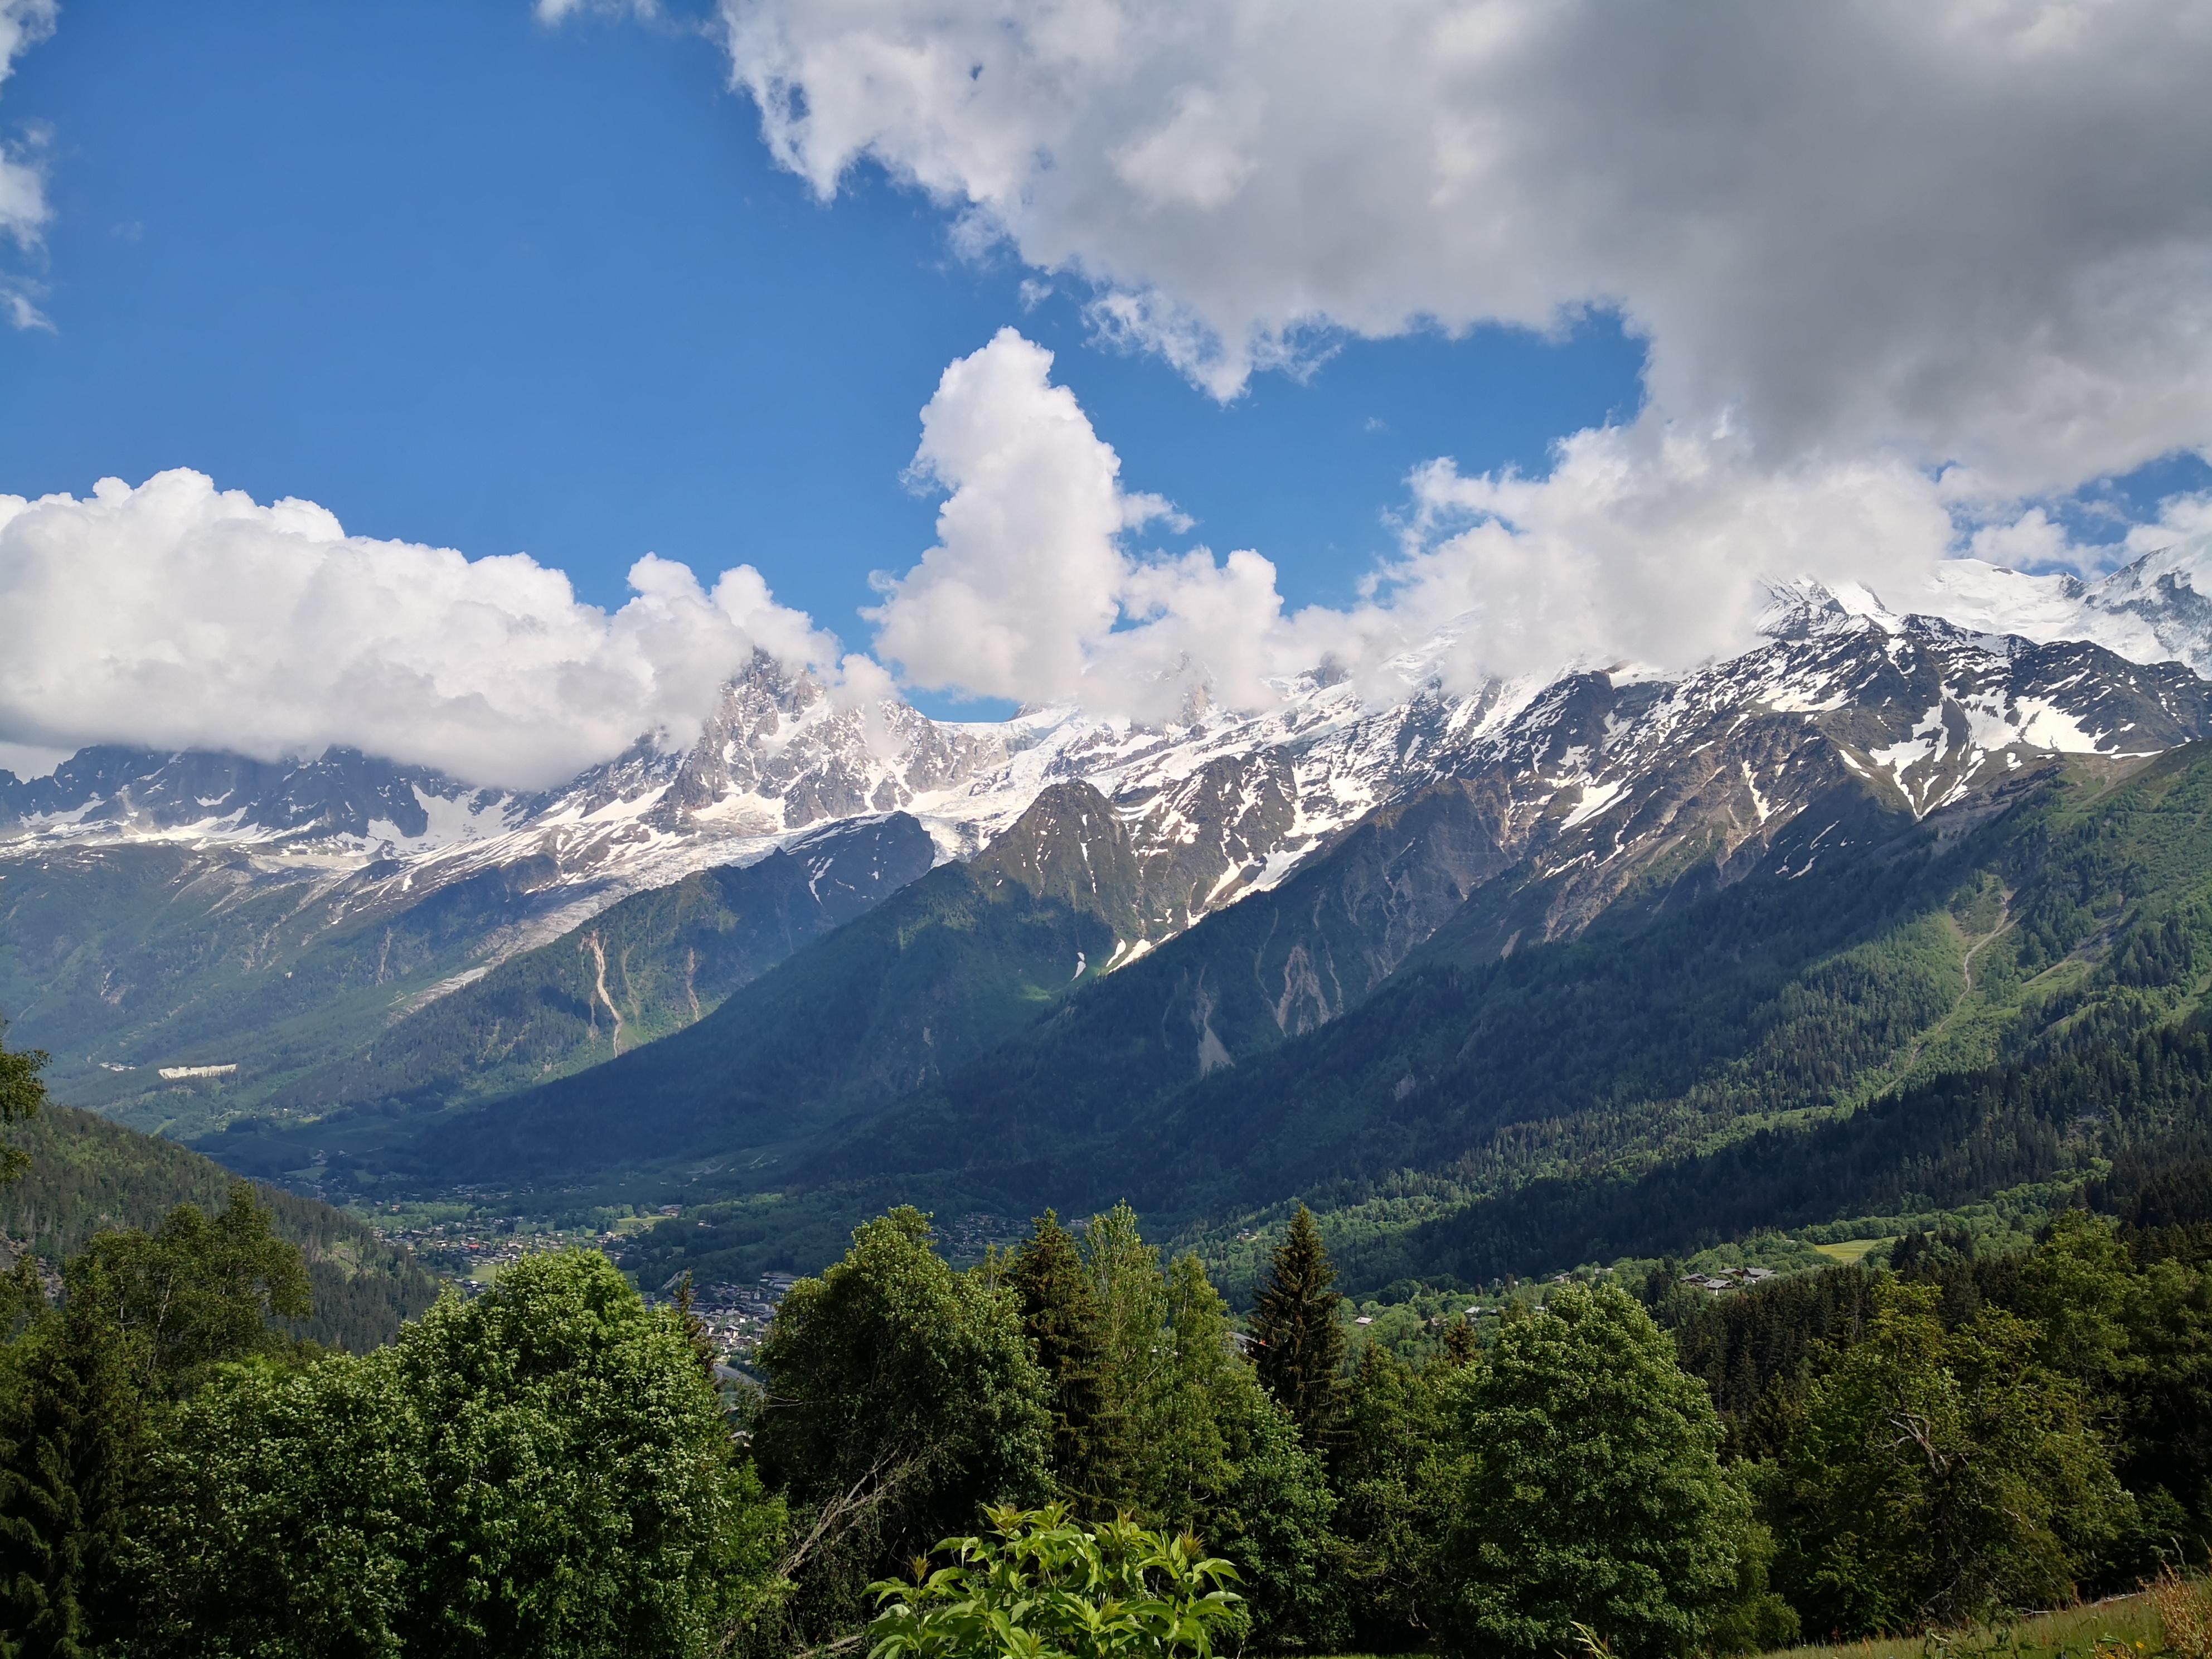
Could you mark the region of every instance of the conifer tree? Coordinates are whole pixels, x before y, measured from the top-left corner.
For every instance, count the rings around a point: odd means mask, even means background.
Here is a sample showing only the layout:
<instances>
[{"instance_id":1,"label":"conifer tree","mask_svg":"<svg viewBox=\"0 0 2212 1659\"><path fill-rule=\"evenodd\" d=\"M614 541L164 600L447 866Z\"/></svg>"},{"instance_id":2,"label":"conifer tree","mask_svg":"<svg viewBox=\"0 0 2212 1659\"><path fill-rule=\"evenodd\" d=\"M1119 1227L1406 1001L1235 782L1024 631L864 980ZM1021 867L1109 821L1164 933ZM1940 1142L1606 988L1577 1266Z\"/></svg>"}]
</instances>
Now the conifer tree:
<instances>
[{"instance_id":1,"label":"conifer tree","mask_svg":"<svg viewBox=\"0 0 2212 1659\"><path fill-rule=\"evenodd\" d=\"M0 1410L0 1629L14 1640L0 1642L8 1654L78 1659L116 1631L116 1566L124 1542L123 1524L137 1470L144 1455L143 1416L128 1340L103 1313L81 1299L49 1313L9 1352L9 1376Z\"/></svg>"},{"instance_id":2,"label":"conifer tree","mask_svg":"<svg viewBox=\"0 0 2212 1659\"><path fill-rule=\"evenodd\" d=\"M1469 1317L1462 1316L1448 1323L1444 1335L1445 1358L1452 1367L1462 1367L1472 1362L1479 1353L1479 1346L1473 1322Z\"/></svg>"},{"instance_id":3,"label":"conifer tree","mask_svg":"<svg viewBox=\"0 0 2212 1659\"><path fill-rule=\"evenodd\" d=\"M1302 1203L1285 1237L1273 1254L1269 1279L1256 1300L1251 1333L1261 1345L1257 1358L1260 1378L1293 1419L1308 1446L1319 1452L1329 1446L1337 1415L1345 1341L1337 1311L1342 1297L1332 1289L1334 1275L1313 1217Z\"/></svg>"},{"instance_id":4,"label":"conifer tree","mask_svg":"<svg viewBox=\"0 0 2212 1659\"><path fill-rule=\"evenodd\" d=\"M1096 1302L1073 1235L1059 1223L1055 1212L1048 1209L1007 1263L1007 1282L1021 1303L1024 1332L1051 1385L1052 1469L1062 1489L1085 1497L1095 1496L1102 1340Z\"/></svg>"}]
</instances>

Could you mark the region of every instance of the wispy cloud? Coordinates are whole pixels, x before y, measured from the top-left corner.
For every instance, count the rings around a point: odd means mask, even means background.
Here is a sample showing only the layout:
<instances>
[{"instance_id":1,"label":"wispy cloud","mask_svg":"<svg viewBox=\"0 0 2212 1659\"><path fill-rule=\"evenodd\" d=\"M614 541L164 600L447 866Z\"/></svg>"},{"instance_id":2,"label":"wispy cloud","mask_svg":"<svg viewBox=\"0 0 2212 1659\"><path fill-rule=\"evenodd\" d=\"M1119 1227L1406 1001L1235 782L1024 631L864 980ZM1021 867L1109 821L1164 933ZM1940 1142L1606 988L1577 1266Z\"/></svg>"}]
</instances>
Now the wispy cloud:
<instances>
[{"instance_id":1,"label":"wispy cloud","mask_svg":"<svg viewBox=\"0 0 2212 1659\"><path fill-rule=\"evenodd\" d=\"M45 231L52 216L46 191L48 132L35 124L13 141L0 140L0 235L13 242L19 253L34 256L42 251ZM0 0L0 84L10 78L19 57L52 33L58 15L58 0ZM0 274L0 308L16 329L52 328L52 324L37 305L40 286L25 276Z\"/></svg>"}]
</instances>

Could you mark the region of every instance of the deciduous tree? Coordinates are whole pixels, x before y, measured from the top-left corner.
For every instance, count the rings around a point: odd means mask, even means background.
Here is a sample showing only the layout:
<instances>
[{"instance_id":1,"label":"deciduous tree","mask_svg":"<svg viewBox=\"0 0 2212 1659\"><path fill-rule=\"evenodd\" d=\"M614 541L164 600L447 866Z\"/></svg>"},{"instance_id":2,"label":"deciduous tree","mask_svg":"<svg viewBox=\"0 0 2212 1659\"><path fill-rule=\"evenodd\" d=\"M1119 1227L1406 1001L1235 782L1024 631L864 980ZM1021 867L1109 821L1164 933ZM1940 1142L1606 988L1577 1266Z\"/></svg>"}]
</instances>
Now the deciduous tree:
<instances>
[{"instance_id":1,"label":"deciduous tree","mask_svg":"<svg viewBox=\"0 0 2212 1659\"><path fill-rule=\"evenodd\" d=\"M390 1347L358 1360L336 1356L291 1372L262 1363L221 1370L178 1409L149 1491L140 1550L144 1644L155 1651L210 1656L445 1653L577 1659L609 1653L700 1654L712 1648L764 1589L783 1538L783 1513L738 1453L680 1316L646 1307L617 1271L596 1252L572 1251L526 1258L473 1303L450 1294Z\"/></svg>"},{"instance_id":2,"label":"deciduous tree","mask_svg":"<svg viewBox=\"0 0 2212 1659\"><path fill-rule=\"evenodd\" d=\"M1784 1451L1785 1501L1778 1578L1812 1628L1856 1635L1913 1627L1924 1620L1954 1623L2002 1607L2045 1605L2069 1595L2092 1549L2114 1536L2127 1508L2102 1446L2084 1424L2081 1385L2038 1363L2042 1334L2033 1322L1990 1308L1948 1334L1936 1316L1936 1287L1890 1281L1877 1285L1872 1326L1808 1392L1802 1421Z\"/></svg>"},{"instance_id":3,"label":"deciduous tree","mask_svg":"<svg viewBox=\"0 0 2212 1659\"><path fill-rule=\"evenodd\" d=\"M1679 1369L1671 1343L1636 1300L1613 1287L1570 1285L1534 1312L1508 1313L1492 1352L1447 1380L1461 1466L1446 1535L1440 1617L1450 1636L1466 1648L1547 1655L1571 1645L1575 1621L1591 1627L1623 1656L1661 1656L1689 1649L1737 1589L1740 1551L1749 1521L1748 1498L1718 1465L1721 1428L1705 1388Z\"/></svg>"},{"instance_id":4,"label":"deciduous tree","mask_svg":"<svg viewBox=\"0 0 2212 1659\"><path fill-rule=\"evenodd\" d=\"M801 1280L787 1296L757 1358L769 1383L757 1418L754 1443L766 1475L789 1491L809 1552L800 1617L821 1626L857 1616L866 1581L970 1523L981 1503L1036 1500L1049 1487L1048 1382L1031 1356L1013 1291L980 1274L955 1273L933 1250L927 1218L904 1206L856 1229L848 1254L818 1278Z\"/></svg>"},{"instance_id":5,"label":"deciduous tree","mask_svg":"<svg viewBox=\"0 0 2212 1659\"><path fill-rule=\"evenodd\" d=\"M234 1182L224 1209L211 1218L192 1203L177 1206L152 1235L133 1230L100 1232L68 1267L69 1300L99 1307L132 1344L149 1384L173 1390L184 1385L206 1366L283 1346L283 1338L270 1328L271 1318L304 1318L311 1312L307 1268L297 1248L275 1235L272 1213L258 1201L248 1182Z\"/></svg>"}]
</instances>

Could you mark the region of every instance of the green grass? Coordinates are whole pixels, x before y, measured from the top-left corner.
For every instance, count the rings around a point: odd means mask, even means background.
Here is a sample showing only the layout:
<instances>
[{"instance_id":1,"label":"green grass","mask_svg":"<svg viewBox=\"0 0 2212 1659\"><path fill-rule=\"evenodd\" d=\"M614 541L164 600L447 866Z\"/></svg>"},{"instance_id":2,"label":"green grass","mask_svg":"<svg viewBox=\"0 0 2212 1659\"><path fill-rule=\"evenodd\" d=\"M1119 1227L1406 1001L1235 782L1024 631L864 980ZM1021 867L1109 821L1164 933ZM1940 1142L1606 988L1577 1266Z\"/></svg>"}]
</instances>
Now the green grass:
<instances>
[{"instance_id":1,"label":"green grass","mask_svg":"<svg viewBox=\"0 0 2212 1659\"><path fill-rule=\"evenodd\" d=\"M2161 1625L2148 1593L2138 1593L2075 1608L2027 1617L2009 1626L2001 1624L1965 1632L1911 1636L1830 1645L1805 1645L1762 1656L1760 1659L2036 1659L2039 1656L2088 1659L2100 1650L2109 1654L2118 1649L2148 1656L2158 1654L2166 1647ZM1329 1659L1377 1659L1372 1655L1344 1654Z\"/></svg>"},{"instance_id":2,"label":"green grass","mask_svg":"<svg viewBox=\"0 0 2212 1659\"><path fill-rule=\"evenodd\" d=\"M2001 1624L1966 1632L1889 1638L1832 1645L1808 1645L1787 1650L1767 1659L1937 1659L1947 1654L1956 1659L2027 1659L2031 1656L2074 1656L2085 1659L2099 1650L2157 1654L2165 1647L2164 1631L2148 1593L2138 1593L2085 1606L2027 1617L2010 1626Z\"/></svg>"},{"instance_id":3,"label":"green grass","mask_svg":"<svg viewBox=\"0 0 2212 1659\"><path fill-rule=\"evenodd\" d=\"M1874 1249L1894 1241L1887 1238L1868 1238L1839 1243L1814 1244L1812 1248L1837 1263L1848 1266L1860 1262Z\"/></svg>"}]
</instances>

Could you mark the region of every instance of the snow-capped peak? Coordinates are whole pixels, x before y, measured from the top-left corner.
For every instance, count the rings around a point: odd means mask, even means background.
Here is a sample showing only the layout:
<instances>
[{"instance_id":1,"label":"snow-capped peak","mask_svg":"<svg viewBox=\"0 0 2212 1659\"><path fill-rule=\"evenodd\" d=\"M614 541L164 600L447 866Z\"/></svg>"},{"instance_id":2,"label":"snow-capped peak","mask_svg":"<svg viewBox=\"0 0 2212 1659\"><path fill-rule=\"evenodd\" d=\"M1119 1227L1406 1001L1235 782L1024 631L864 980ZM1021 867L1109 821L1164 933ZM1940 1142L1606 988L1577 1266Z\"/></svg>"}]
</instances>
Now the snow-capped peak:
<instances>
[{"instance_id":1,"label":"snow-capped peak","mask_svg":"<svg viewBox=\"0 0 2212 1659\"><path fill-rule=\"evenodd\" d=\"M1965 626L2044 641L2087 640L2138 662L2178 661L2205 678L2212 674L2212 537L2195 536L2146 553L2092 584L2066 573L2027 574L1968 557L1944 562L1930 580L1929 608Z\"/></svg>"}]
</instances>

